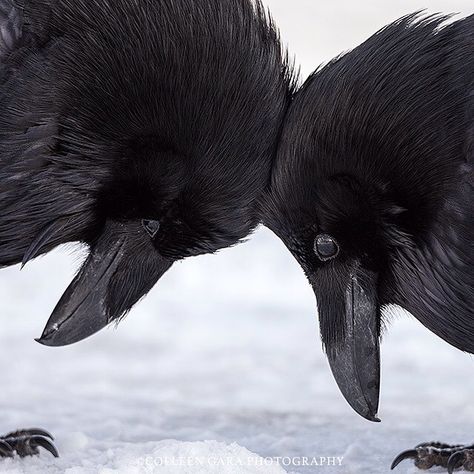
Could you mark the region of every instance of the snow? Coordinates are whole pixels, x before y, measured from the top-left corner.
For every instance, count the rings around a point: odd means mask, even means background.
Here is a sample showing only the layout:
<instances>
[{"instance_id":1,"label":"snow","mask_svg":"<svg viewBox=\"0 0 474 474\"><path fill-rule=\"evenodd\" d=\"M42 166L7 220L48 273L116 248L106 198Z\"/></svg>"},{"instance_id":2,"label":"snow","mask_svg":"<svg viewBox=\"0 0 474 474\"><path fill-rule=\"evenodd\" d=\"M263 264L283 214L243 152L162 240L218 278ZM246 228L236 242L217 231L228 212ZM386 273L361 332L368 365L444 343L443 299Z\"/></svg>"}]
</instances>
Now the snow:
<instances>
[{"instance_id":1,"label":"snow","mask_svg":"<svg viewBox=\"0 0 474 474\"><path fill-rule=\"evenodd\" d=\"M474 364L472 358L453 349L398 309L383 344L381 423L374 424L359 418L342 398L331 375L319 341L314 297L301 271L283 245L269 231L259 230L246 244L222 251L219 255L199 257L176 265L124 322L72 347L51 349L33 342L41 333L52 309L71 279L79 259L65 248L29 264L21 273L17 267L0 271L1 328L0 345L3 358L0 431L37 426L53 431L61 457L55 460L47 452L36 458L0 460L0 473L132 474L137 473L219 474L336 472L341 473L387 473L393 456L423 440L444 440L452 442L472 442L474 419ZM305 73L341 50L351 48L384 23L414 9L411 1L375 2L323 2L273 0L266 3L272 6L286 41L291 42ZM473 12L466 0L448 1L430 1L430 10ZM402 474L418 472L408 461L396 470ZM320 461L324 465L302 466L303 459ZM329 459L343 456L342 465L329 465Z\"/></svg>"},{"instance_id":2,"label":"snow","mask_svg":"<svg viewBox=\"0 0 474 474\"><path fill-rule=\"evenodd\" d=\"M270 231L260 230L248 243L213 256L198 257L177 265L117 329L111 328L79 344L65 348L46 348L34 342L62 291L72 276L75 258L63 250L32 263L23 271L13 267L0 272L0 294L2 305L0 342L4 359L3 389L0 396L3 431L20 427L40 426L54 432L61 455L58 460L45 453L35 459L0 461L1 473L149 473L256 473L305 472L384 473L397 452L429 438L463 442L471 440L474 405L469 403L474 392L473 360L451 348L408 317L396 318L383 343L382 423L373 424L358 417L344 401L332 379L318 339L313 295L296 263ZM342 466L313 467L293 465L289 466L232 463L222 466L162 466L164 458L248 459L253 453L261 457L344 457ZM408 462L399 466L399 473L415 472Z\"/></svg>"}]
</instances>

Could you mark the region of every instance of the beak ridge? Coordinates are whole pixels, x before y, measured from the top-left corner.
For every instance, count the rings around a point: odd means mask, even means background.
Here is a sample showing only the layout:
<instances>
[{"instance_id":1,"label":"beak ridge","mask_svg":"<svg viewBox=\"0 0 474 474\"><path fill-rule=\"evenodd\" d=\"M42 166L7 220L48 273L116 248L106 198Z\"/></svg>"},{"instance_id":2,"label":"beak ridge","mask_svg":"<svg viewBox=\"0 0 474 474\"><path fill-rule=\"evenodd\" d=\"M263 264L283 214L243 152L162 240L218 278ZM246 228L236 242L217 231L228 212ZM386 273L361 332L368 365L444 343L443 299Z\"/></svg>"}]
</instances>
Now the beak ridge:
<instances>
[{"instance_id":1,"label":"beak ridge","mask_svg":"<svg viewBox=\"0 0 474 474\"><path fill-rule=\"evenodd\" d=\"M103 237L97 242L80 271L69 286L55 308L38 342L47 346L64 346L78 342L94 334L126 314L156 283L171 266L173 261L163 258L155 249L149 236L140 224L127 227L120 223L111 223L104 233Z\"/></svg>"},{"instance_id":2,"label":"beak ridge","mask_svg":"<svg viewBox=\"0 0 474 474\"><path fill-rule=\"evenodd\" d=\"M106 254L91 254L81 270L64 293L53 312L40 338L35 340L44 346L63 346L75 343L94 334L109 324L113 319L109 318L104 302L108 282L119 264L124 241L119 239Z\"/></svg>"},{"instance_id":3,"label":"beak ridge","mask_svg":"<svg viewBox=\"0 0 474 474\"><path fill-rule=\"evenodd\" d=\"M327 347L327 354L330 366L335 379L343 395L352 408L361 416L370 421L379 422L377 415L379 407L380 373L380 347L379 342L380 328L376 292L376 276L373 272L361 274L360 270L352 274L345 295L345 313L344 317L345 327L345 333L343 339L334 346Z\"/></svg>"}]
</instances>

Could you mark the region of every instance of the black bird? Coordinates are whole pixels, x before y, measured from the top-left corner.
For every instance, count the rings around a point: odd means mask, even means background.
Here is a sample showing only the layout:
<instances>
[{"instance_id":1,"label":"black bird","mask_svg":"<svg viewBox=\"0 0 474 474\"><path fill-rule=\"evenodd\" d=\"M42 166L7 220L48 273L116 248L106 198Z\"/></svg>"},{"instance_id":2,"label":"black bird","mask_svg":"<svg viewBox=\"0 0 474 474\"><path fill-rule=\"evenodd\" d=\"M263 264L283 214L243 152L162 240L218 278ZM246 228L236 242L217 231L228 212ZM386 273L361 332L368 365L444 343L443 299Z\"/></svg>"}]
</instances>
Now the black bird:
<instances>
[{"instance_id":1,"label":"black bird","mask_svg":"<svg viewBox=\"0 0 474 474\"><path fill-rule=\"evenodd\" d=\"M56 307L39 342L52 347L77 342L124 316L157 282L175 261L215 251L236 244L258 224L257 202L268 185L280 128L292 94L292 72L274 24L260 2L245 0L119 0L98 2L87 0L0 0L0 267L26 262L66 242L82 242L89 247L89 256ZM0 454L10 454L19 446L43 443L48 436L35 430L28 433L16 433L0 442Z\"/></svg>"},{"instance_id":2,"label":"black bird","mask_svg":"<svg viewBox=\"0 0 474 474\"><path fill-rule=\"evenodd\" d=\"M344 396L357 413L369 420L376 421L379 402L379 342L388 305L398 305L407 310L436 335L463 351L474 353L474 53L474 15L447 25L448 17L411 14L384 28L354 50L335 59L314 73L296 94L286 117L272 180L271 193L263 202L265 224L282 239L304 270L317 298L322 341L336 380ZM439 449L424 447L410 453L420 465L447 461L449 449L439 456ZM472 451L454 458L456 465L474 455Z\"/></svg>"}]
</instances>

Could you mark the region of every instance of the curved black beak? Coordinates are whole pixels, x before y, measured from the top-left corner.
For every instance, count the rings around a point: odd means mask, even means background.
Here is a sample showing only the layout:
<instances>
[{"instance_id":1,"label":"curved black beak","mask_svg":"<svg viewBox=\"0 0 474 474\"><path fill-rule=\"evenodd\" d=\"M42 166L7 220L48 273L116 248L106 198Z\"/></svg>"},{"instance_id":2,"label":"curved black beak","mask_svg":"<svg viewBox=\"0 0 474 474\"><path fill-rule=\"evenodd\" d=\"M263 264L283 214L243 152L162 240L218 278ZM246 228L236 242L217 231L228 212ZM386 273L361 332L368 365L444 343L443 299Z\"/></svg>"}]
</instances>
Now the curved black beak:
<instances>
[{"instance_id":1,"label":"curved black beak","mask_svg":"<svg viewBox=\"0 0 474 474\"><path fill-rule=\"evenodd\" d=\"M321 285L313 285L317 297L320 316L321 331L331 369L337 383L343 395L352 408L360 415L370 421L380 421L377 415L379 404L380 372L380 349L379 345L380 327L379 310L377 302L377 274L357 268L346 275L343 282L335 281Z\"/></svg>"},{"instance_id":2,"label":"curved black beak","mask_svg":"<svg viewBox=\"0 0 474 474\"><path fill-rule=\"evenodd\" d=\"M53 312L38 343L48 346L61 346L73 344L87 338L121 317L156 284L159 279L172 265L171 261L160 256L153 246L150 238L139 224L130 226L115 223L108 226L99 240L93 247L89 256L79 272L65 292Z\"/></svg>"}]
</instances>

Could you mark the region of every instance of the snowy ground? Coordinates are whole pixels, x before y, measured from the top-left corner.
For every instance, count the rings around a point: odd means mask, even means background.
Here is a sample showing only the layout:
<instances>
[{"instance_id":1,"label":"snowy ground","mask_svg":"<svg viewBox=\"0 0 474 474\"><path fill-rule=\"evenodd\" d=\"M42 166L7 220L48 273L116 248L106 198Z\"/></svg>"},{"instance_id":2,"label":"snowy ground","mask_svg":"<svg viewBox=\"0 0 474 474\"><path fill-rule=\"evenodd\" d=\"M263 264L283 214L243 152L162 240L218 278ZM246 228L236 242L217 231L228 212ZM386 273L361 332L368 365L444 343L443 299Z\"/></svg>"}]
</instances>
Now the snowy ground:
<instances>
[{"instance_id":1,"label":"snowy ground","mask_svg":"<svg viewBox=\"0 0 474 474\"><path fill-rule=\"evenodd\" d=\"M425 439L474 440L474 404L469 403L474 391L474 364L470 357L456 352L409 318L395 320L383 346L382 424L370 424L353 413L341 396L332 379L318 341L313 297L296 263L269 231L259 231L248 244L224 251L218 256L201 257L179 264L117 330L110 329L78 345L59 349L45 348L34 342L71 274L74 260L61 251L32 264L20 274L17 268L0 271L2 314L0 342L4 359L3 389L0 396L2 430L38 425L53 431L62 456L58 461L45 454L38 459L0 461L1 473L139 473L143 472L188 473L319 472L317 468L267 466L264 470L257 465L216 467L152 467L166 457L204 457L233 456L245 461L253 452L261 456L344 457L342 467L323 467L321 471L348 473L387 473L390 461L401 450ZM399 472L415 472L408 464L400 466Z\"/></svg>"},{"instance_id":2,"label":"snowy ground","mask_svg":"<svg viewBox=\"0 0 474 474\"><path fill-rule=\"evenodd\" d=\"M21 274L17 267L0 272L1 327L0 344L4 370L2 378L0 432L20 427L41 426L55 433L62 458L54 459L45 453L35 459L0 461L0 473L131 474L135 473L220 474L308 472L387 473L392 459L399 451L425 440L438 439L460 442L474 440L474 363L471 357L455 351L408 317L396 318L384 342L381 411L382 423L372 424L355 415L338 392L320 347L313 295L296 263L272 234L261 229L247 244L221 252L218 256L201 257L178 264L116 330L109 329L76 346L56 350L35 344L54 305L71 278L78 259L62 250L30 264ZM395 6L385 2L366 1L363 8L354 2L301 0L271 0L270 4L286 38L308 73L313 66L354 45L384 23L420 6L405 0ZM343 457L342 466L309 468L297 465L303 458ZM430 2L430 10L472 12L467 0ZM292 466L265 465L262 457L295 457ZM401 473L417 472L408 462L397 469ZM159 466L170 459L192 466Z\"/></svg>"}]
</instances>

